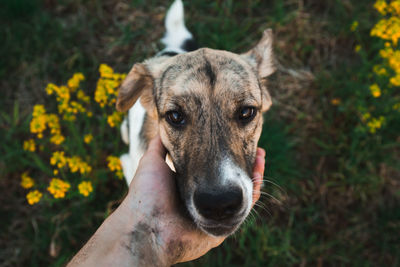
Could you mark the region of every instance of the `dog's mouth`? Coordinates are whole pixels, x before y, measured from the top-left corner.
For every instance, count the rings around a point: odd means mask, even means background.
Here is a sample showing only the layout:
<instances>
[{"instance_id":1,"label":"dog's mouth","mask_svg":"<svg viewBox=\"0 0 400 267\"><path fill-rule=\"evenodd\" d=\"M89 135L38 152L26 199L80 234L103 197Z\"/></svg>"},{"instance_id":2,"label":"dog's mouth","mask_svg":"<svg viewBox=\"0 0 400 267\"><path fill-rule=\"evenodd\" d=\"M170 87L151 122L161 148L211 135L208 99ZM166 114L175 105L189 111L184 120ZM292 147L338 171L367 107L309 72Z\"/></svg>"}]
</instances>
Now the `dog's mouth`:
<instances>
[{"instance_id":1,"label":"dog's mouth","mask_svg":"<svg viewBox=\"0 0 400 267\"><path fill-rule=\"evenodd\" d=\"M252 205L252 200L253 184L248 174L239 167L229 161L225 161L221 166L217 176L197 176L193 173L190 177L178 174L177 181L179 192L189 216L190 216L198 228L208 234L215 236L227 236L236 231L246 218L250 212Z\"/></svg>"},{"instance_id":2,"label":"dog's mouth","mask_svg":"<svg viewBox=\"0 0 400 267\"><path fill-rule=\"evenodd\" d=\"M227 236L231 234L237 230L244 220L246 216L244 215L246 214L241 214L236 217L236 219L229 221L223 222L214 221L212 222L197 221L197 226L205 232L211 235L218 236Z\"/></svg>"},{"instance_id":3,"label":"dog's mouth","mask_svg":"<svg viewBox=\"0 0 400 267\"><path fill-rule=\"evenodd\" d=\"M231 225L220 224L210 225L204 225L200 223L198 223L199 228L203 230L205 232L211 235L216 236L226 236L231 234L239 227L240 223Z\"/></svg>"}]
</instances>

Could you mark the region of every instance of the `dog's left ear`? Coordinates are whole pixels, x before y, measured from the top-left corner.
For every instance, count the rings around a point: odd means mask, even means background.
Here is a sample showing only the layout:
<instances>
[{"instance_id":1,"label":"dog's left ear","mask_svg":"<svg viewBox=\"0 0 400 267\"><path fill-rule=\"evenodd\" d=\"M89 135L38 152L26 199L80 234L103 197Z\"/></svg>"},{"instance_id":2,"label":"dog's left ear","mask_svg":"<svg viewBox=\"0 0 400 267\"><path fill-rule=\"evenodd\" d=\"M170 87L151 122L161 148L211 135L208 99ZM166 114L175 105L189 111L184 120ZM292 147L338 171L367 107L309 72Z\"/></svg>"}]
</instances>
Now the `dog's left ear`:
<instances>
[{"instance_id":1,"label":"dog's left ear","mask_svg":"<svg viewBox=\"0 0 400 267\"><path fill-rule=\"evenodd\" d=\"M271 29L267 29L263 32L263 36L256 46L247 52L240 56L247 61L251 65L255 68L257 72L260 79L263 79L274 73L275 69L274 59L273 52L273 34ZM271 98L265 85L262 83L263 100L263 104L262 111L268 110L272 103Z\"/></svg>"},{"instance_id":2,"label":"dog's left ear","mask_svg":"<svg viewBox=\"0 0 400 267\"><path fill-rule=\"evenodd\" d=\"M134 65L122 83L120 87L117 99L116 106L116 110L123 112L128 111L130 107L132 107L139 97L142 97L141 102L146 109L151 109L150 104L152 101L152 91L154 83L153 78L146 66L143 64L139 63Z\"/></svg>"}]
</instances>

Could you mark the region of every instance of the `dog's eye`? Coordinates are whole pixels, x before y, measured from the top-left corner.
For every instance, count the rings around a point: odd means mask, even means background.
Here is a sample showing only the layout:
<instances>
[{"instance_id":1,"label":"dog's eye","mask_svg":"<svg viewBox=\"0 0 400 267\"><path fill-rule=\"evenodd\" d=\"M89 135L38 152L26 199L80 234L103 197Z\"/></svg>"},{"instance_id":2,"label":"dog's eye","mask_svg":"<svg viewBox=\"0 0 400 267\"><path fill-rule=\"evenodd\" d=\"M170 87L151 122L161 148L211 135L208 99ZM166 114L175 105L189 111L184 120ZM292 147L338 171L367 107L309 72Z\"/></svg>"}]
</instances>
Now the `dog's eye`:
<instances>
[{"instance_id":1,"label":"dog's eye","mask_svg":"<svg viewBox=\"0 0 400 267\"><path fill-rule=\"evenodd\" d=\"M238 114L238 118L240 122L245 123L250 122L255 116L257 112L256 108L247 106L239 109Z\"/></svg>"},{"instance_id":2,"label":"dog's eye","mask_svg":"<svg viewBox=\"0 0 400 267\"><path fill-rule=\"evenodd\" d=\"M184 114L182 112L174 110L175 111L168 111L166 114L166 119L171 125L176 126L183 126L186 122Z\"/></svg>"}]
</instances>

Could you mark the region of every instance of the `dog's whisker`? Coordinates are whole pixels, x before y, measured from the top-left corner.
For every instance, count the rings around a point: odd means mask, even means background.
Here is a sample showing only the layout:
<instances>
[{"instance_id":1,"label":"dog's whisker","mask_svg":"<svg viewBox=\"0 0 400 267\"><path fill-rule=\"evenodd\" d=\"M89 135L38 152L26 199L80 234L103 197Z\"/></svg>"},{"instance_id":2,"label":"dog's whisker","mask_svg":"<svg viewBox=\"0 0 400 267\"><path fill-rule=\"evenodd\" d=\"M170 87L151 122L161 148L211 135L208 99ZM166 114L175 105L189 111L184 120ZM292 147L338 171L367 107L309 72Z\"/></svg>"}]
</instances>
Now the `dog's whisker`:
<instances>
[{"instance_id":1,"label":"dog's whisker","mask_svg":"<svg viewBox=\"0 0 400 267\"><path fill-rule=\"evenodd\" d=\"M278 189L286 194L285 188L284 190L280 185L279 186L276 182L272 181L270 177L263 176L261 180L260 181L260 177L252 177L253 182L254 181L257 180L255 181L259 181L263 182L268 183L278 188Z\"/></svg>"},{"instance_id":2,"label":"dog's whisker","mask_svg":"<svg viewBox=\"0 0 400 267\"><path fill-rule=\"evenodd\" d=\"M272 199L278 203L278 204L282 204L282 201L278 199L274 196L273 195L266 192L260 191L260 194L268 197Z\"/></svg>"},{"instance_id":3,"label":"dog's whisker","mask_svg":"<svg viewBox=\"0 0 400 267\"><path fill-rule=\"evenodd\" d=\"M253 208L251 212L254 212L256 214L256 218L260 220L262 222L264 222L266 217L266 216L261 216L259 212L258 212L256 208ZM269 217L271 217L271 213L270 212L267 208L263 206L264 207L261 207L258 205L255 206L258 207L261 209L262 209L267 212L267 216Z\"/></svg>"},{"instance_id":4,"label":"dog's whisker","mask_svg":"<svg viewBox=\"0 0 400 267\"><path fill-rule=\"evenodd\" d=\"M254 214L251 214L251 212L248 214L252 216L247 216L243 222L243 225L247 226L248 225L254 223L252 222L256 222L256 217L255 219Z\"/></svg>"},{"instance_id":5,"label":"dog's whisker","mask_svg":"<svg viewBox=\"0 0 400 267\"><path fill-rule=\"evenodd\" d=\"M263 202L261 202L259 203L255 203L255 206L258 207L266 212L271 216L271 212L266 208L268 207L264 207L266 206L259 204L261 203Z\"/></svg>"},{"instance_id":6,"label":"dog's whisker","mask_svg":"<svg viewBox=\"0 0 400 267\"><path fill-rule=\"evenodd\" d=\"M270 177L263 176L265 177L262 177L266 179L262 179L262 182L265 182L271 184L275 186L281 191L285 194L287 194L285 189L284 189L279 185L275 182L270 179Z\"/></svg>"},{"instance_id":7,"label":"dog's whisker","mask_svg":"<svg viewBox=\"0 0 400 267\"><path fill-rule=\"evenodd\" d=\"M254 219L261 219L262 221L262 218L256 209L252 209L250 213L254 213L254 215L252 215L256 218Z\"/></svg>"},{"instance_id":8,"label":"dog's whisker","mask_svg":"<svg viewBox=\"0 0 400 267\"><path fill-rule=\"evenodd\" d=\"M249 215L245 220L245 221L248 220L250 224L252 221L255 222L257 221L257 219L254 213L252 213L252 210L249 214Z\"/></svg>"}]
</instances>

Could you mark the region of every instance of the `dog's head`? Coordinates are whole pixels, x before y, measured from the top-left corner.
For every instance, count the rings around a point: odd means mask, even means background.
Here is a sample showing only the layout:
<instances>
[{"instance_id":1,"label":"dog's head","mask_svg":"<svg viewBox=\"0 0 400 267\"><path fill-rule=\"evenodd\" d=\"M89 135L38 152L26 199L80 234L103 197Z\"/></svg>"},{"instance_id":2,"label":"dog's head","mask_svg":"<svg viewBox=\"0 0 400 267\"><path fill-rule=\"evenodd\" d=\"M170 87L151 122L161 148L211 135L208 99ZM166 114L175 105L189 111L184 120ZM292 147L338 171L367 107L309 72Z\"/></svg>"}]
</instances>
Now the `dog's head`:
<instances>
[{"instance_id":1,"label":"dog's head","mask_svg":"<svg viewBox=\"0 0 400 267\"><path fill-rule=\"evenodd\" d=\"M261 80L274 72L272 53L272 30L266 30L260 42L248 52L240 55L228 52L205 48L172 57L153 58L140 64L135 64L121 87L117 102L117 110L127 111L139 97L149 116L158 122L158 127L161 138L171 157L176 171L180 193L190 214L197 225L207 233L218 236L232 234L244 220L250 211L252 203L252 170L256 154L257 144L262 128L262 113L270 107L271 100L267 90Z\"/></svg>"}]
</instances>

